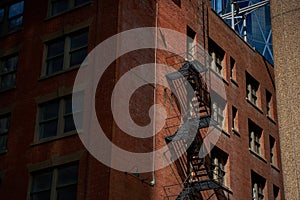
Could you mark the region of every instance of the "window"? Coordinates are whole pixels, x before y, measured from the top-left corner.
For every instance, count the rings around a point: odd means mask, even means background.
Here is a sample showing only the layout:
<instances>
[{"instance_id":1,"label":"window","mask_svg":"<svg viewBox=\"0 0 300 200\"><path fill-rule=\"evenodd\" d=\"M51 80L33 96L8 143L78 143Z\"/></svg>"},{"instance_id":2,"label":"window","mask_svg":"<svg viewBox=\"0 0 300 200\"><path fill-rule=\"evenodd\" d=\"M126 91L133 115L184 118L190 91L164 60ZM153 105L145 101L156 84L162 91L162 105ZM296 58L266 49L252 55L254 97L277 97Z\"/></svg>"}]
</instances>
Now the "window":
<instances>
[{"instance_id":1,"label":"window","mask_svg":"<svg viewBox=\"0 0 300 200\"><path fill-rule=\"evenodd\" d=\"M30 195L30 200L42 200L46 199L51 200L66 200L64 199L72 200L76 200L77 193L78 173L78 163L68 165L47 169L32 173L32 181Z\"/></svg>"},{"instance_id":2,"label":"window","mask_svg":"<svg viewBox=\"0 0 300 200\"><path fill-rule=\"evenodd\" d=\"M270 134L269 138L270 148L270 160L271 164L275 164L276 160L276 153L275 144L275 140Z\"/></svg>"},{"instance_id":3,"label":"window","mask_svg":"<svg viewBox=\"0 0 300 200\"><path fill-rule=\"evenodd\" d=\"M172 0L177 6L181 7L181 0Z\"/></svg>"},{"instance_id":4,"label":"window","mask_svg":"<svg viewBox=\"0 0 300 200\"><path fill-rule=\"evenodd\" d=\"M71 34L63 38L61 38L51 41L46 44L47 50L45 75L50 75L67 69L81 64L87 55L88 51L88 31L87 29Z\"/></svg>"},{"instance_id":5,"label":"window","mask_svg":"<svg viewBox=\"0 0 300 200\"><path fill-rule=\"evenodd\" d=\"M50 16L53 16L67 11L73 8L75 8L79 6L83 5L91 1L89 0L50 0Z\"/></svg>"},{"instance_id":6,"label":"window","mask_svg":"<svg viewBox=\"0 0 300 200\"><path fill-rule=\"evenodd\" d=\"M7 145L8 135L10 123L10 116L8 115L4 115L0 116L0 152L3 151L7 150Z\"/></svg>"},{"instance_id":7,"label":"window","mask_svg":"<svg viewBox=\"0 0 300 200\"><path fill-rule=\"evenodd\" d=\"M187 59L190 60L194 60L195 58L196 51L195 46L195 40L196 32L193 30L188 26L187 27Z\"/></svg>"},{"instance_id":8,"label":"window","mask_svg":"<svg viewBox=\"0 0 300 200\"><path fill-rule=\"evenodd\" d=\"M224 128L224 116L226 104L226 101L221 97L217 94L213 92L211 94L212 100L211 115L213 120L222 128Z\"/></svg>"},{"instance_id":9,"label":"window","mask_svg":"<svg viewBox=\"0 0 300 200\"><path fill-rule=\"evenodd\" d=\"M236 81L236 76L237 78L236 73L236 64L235 60L231 57L230 58L230 79Z\"/></svg>"},{"instance_id":10,"label":"window","mask_svg":"<svg viewBox=\"0 0 300 200\"><path fill-rule=\"evenodd\" d=\"M237 109L233 106L232 107L232 130L238 131L238 113Z\"/></svg>"},{"instance_id":11,"label":"window","mask_svg":"<svg viewBox=\"0 0 300 200\"><path fill-rule=\"evenodd\" d=\"M14 87L16 83L16 69L18 61L18 56L11 56L3 58L0 61L0 90L3 90Z\"/></svg>"},{"instance_id":12,"label":"window","mask_svg":"<svg viewBox=\"0 0 300 200\"><path fill-rule=\"evenodd\" d=\"M53 100L39 105L39 139L41 139L63 134L67 132L73 131L76 129L74 124L73 115L82 116L82 107L81 97L82 96L78 95L78 101L81 105L75 106L72 113L72 95L61 98Z\"/></svg>"},{"instance_id":13,"label":"window","mask_svg":"<svg viewBox=\"0 0 300 200\"><path fill-rule=\"evenodd\" d=\"M273 185L273 190L274 200L279 200L280 199L279 192L279 188L277 186Z\"/></svg>"},{"instance_id":14,"label":"window","mask_svg":"<svg viewBox=\"0 0 300 200\"><path fill-rule=\"evenodd\" d=\"M214 147L213 151L212 149L212 157L211 155L212 165L213 179L223 185L226 185L226 164L228 159L228 155L224 152L218 148L217 147Z\"/></svg>"},{"instance_id":15,"label":"window","mask_svg":"<svg viewBox=\"0 0 300 200\"><path fill-rule=\"evenodd\" d=\"M262 129L250 120L248 121L249 137L249 148L253 151L259 155L261 155L261 143Z\"/></svg>"},{"instance_id":16,"label":"window","mask_svg":"<svg viewBox=\"0 0 300 200\"><path fill-rule=\"evenodd\" d=\"M265 179L252 171L251 175L252 181L252 200L263 200L265 199L264 195L264 191L265 183L266 182Z\"/></svg>"},{"instance_id":17,"label":"window","mask_svg":"<svg viewBox=\"0 0 300 200\"><path fill-rule=\"evenodd\" d=\"M258 106L258 94L259 84L252 76L247 73L246 76L246 92L247 94L246 99L250 101L250 102L256 106Z\"/></svg>"},{"instance_id":18,"label":"window","mask_svg":"<svg viewBox=\"0 0 300 200\"><path fill-rule=\"evenodd\" d=\"M225 59L225 54L224 50L211 40L209 40L209 53L211 57L212 61L210 66L212 70L221 76L223 76L224 67Z\"/></svg>"},{"instance_id":19,"label":"window","mask_svg":"<svg viewBox=\"0 0 300 200\"><path fill-rule=\"evenodd\" d=\"M12 4L10 4L4 7L0 7L0 34L2 35L7 33L13 31L17 30L22 27L23 21L24 5L24 1L20 1Z\"/></svg>"},{"instance_id":20,"label":"window","mask_svg":"<svg viewBox=\"0 0 300 200\"><path fill-rule=\"evenodd\" d=\"M266 104L267 116L271 117L273 116L272 113L273 111L272 106L273 108L272 101L272 94L268 91L266 89Z\"/></svg>"}]
</instances>

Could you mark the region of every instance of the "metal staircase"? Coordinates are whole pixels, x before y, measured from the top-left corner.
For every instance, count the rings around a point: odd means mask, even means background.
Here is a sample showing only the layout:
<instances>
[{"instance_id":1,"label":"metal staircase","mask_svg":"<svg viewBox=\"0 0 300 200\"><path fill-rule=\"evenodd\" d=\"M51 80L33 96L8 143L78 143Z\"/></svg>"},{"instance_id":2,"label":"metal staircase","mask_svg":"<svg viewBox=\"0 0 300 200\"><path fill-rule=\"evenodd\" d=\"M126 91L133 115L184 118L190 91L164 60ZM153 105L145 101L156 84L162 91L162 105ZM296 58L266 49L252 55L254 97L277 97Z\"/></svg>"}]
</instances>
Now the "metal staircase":
<instances>
[{"instance_id":1,"label":"metal staircase","mask_svg":"<svg viewBox=\"0 0 300 200\"><path fill-rule=\"evenodd\" d=\"M197 61L185 61L181 68L176 72L167 75L166 78L173 92L175 91L177 99L176 103L181 109L181 116L183 120L178 129L174 134L165 137L166 143L185 145L191 144L187 150L186 155L186 165L183 170L185 171L184 175L183 188L176 198L176 200L190 200L203 199L201 192L203 191L212 190L217 200L218 199L228 199L221 190L225 188L218 180L217 176L214 172L214 168L209 156L203 158L199 158L199 151L204 139L200 131L212 125L217 125L217 122L213 121L210 116L210 97L209 90L202 78L201 73L206 73L207 68ZM188 83L193 89L193 95L187 95L187 91ZM190 133L196 133L196 136Z\"/></svg>"}]
</instances>

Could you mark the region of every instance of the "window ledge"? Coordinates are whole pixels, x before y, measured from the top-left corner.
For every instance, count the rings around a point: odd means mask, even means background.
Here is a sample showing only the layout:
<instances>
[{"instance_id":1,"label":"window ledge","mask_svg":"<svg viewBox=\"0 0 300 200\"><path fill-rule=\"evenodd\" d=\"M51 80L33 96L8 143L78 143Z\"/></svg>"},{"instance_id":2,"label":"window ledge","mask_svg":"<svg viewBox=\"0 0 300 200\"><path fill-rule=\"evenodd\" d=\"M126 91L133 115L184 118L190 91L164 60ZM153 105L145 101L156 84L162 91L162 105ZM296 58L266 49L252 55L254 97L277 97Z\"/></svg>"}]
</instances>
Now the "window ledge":
<instances>
[{"instance_id":1,"label":"window ledge","mask_svg":"<svg viewBox=\"0 0 300 200\"><path fill-rule=\"evenodd\" d=\"M275 164L271 163L271 167L277 171L280 172L280 170Z\"/></svg>"},{"instance_id":2,"label":"window ledge","mask_svg":"<svg viewBox=\"0 0 300 200\"><path fill-rule=\"evenodd\" d=\"M16 33L23 31L24 29L25 28L21 27L17 29L12 31L7 32L1 35L0 34L0 39L5 38L3 37L7 37Z\"/></svg>"},{"instance_id":3,"label":"window ledge","mask_svg":"<svg viewBox=\"0 0 300 200\"><path fill-rule=\"evenodd\" d=\"M91 4L91 1L90 1L88 2L87 2L83 4L72 8L60 13L53 15L48 16L43 20L46 21L47 21L60 16L73 11L89 5Z\"/></svg>"},{"instance_id":4,"label":"window ledge","mask_svg":"<svg viewBox=\"0 0 300 200\"><path fill-rule=\"evenodd\" d=\"M0 155L3 155L7 153L8 151L8 149L3 149L5 150L0 150Z\"/></svg>"},{"instance_id":5,"label":"window ledge","mask_svg":"<svg viewBox=\"0 0 300 200\"><path fill-rule=\"evenodd\" d=\"M51 142L58 140L65 139L63 138L70 137L78 134L77 133L76 131L69 131L71 132L64 133L54 136L46 138L44 138L40 140L34 142L30 144L30 146L34 146L46 143Z\"/></svg>"},{"instance_id":6,"label":"window ledge","mask_svg":"<svg viewBox=\"0 0 300 200\"><path fill-rule=\"evenodd\" d=\"M38 81L42 81L46 79L52 78L52 77L60 75L71 71L79 69L81 65L77 65L73 66L63 70L57 72L49 75L42 75L38 80Z\"/></svg>"},{"instance_id":7,"label":"window ledge","mask_svg":"<svg viewBox=\"0 0 300 200\"><path fill-rule=\"evenodd\" d=\"M223 81L225 84L229 85L229 82L221 75L212 69L210 67L210 71Z\"/></svg>"},{"instance_id":8,"label":"window ledge","mask_svg":"<svg viewBox=\"0 0 300 200\"><path fill-rule=\"evenodd\" d=\"M222 133L228 137L230 138L230 133L223 129L222 128Z\"/></svg>"},{"instance_id":9,"label":"window ledge","mask_svg":"<svg viewBox=\"0 0 300 200\"><path fill-rule=\"evenodd\" d=\"M12 90L16 89L16 86L13 86L8 88L2 89L0 89L0 93L2 93Z\"/></svg>"},{"instance_id":10,"label":"window ledge","mask_svg":"<svg viewBox=\"0 0 300 200\"><path fill-rule=\"evenodd\" d=\"M263 114L263 112L258 106L254 104L246 97L246 101L250 104L257 110L262 114Z\"/></svg>"},{"instance_id":11,"label":"window ledge","mask_svg":"<svg viewBox=\"0 0 300 200\"><path fill-rule=\"evenodd\" d=\"M269 115L266 115L269 120L276 125L276 121Z\"/></svg>"},{"instance_id":12,"label":"window ledge","mask_svg":"<svg viewBox=\"0 0 300 200\"><path fill-rule=\"evenodd\" d=\"M231 77L230 79L233 84L238 87L239 87L238 82L236 80Z\"/></svg>"},{"instance_id":13,"label":"window ledge","mask_svg":"<svg viewBox=\"0 0 300 200\"><path fill-rule=\"evenodd\" d=\"M239 131L234 128L232 128L232 132L236 135L240 137L240 135Z\"/></svg>"},{"instance_id":14,"label":"window ledge","mask_svg":"<svg viewBox=\"0 0 300 200\"><path fill-rule=\"evenodd\" d=\"M249 148L250 153L256 157L260 160L264 162L265 163L267 163L267 160L257 153L253 151L253 150Z\"/></svg>"}]
</instances>

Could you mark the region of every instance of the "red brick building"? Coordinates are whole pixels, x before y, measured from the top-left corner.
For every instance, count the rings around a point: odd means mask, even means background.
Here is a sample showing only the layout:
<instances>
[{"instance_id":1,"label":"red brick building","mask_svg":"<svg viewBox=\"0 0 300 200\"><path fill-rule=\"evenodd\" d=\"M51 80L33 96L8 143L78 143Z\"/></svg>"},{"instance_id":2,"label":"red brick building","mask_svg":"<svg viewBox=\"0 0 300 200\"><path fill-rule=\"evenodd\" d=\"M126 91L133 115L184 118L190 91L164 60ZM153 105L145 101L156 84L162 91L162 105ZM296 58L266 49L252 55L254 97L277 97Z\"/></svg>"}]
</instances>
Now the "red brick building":
<instances>
[{"instance_id":1,"label":"red brick building","mask_svg":"<svg viewBox=\"0 0 300 200\"><path fill-rule=\"evenodd\" d=\"M145 0L112 1L98 0L24 0L5 0L0 3L0 151L0 197L5 200L26 199L180 199L186 197L197 199L284 199L280 155L273 67L257 52L245 42L211 10L207 1L170 0L149 1ZM174 55L166 51L157 51L150 49L131 52L117 59L105 72L98 85L96 97L96 108L98 118L102 127L112 142L123 148L138 152L148 152L155 143L156 149L171 141L180 124L179 99L174 98L170 91L161 86L153 87L147 84L137 90L130 105L133 120L138 124L145 125L149 123L148 111L154 100L169 109L165 126L155 138L141 140L123 134L114 121L110 108L113 87L122 75L133 67L146 63L158 63L179 69L194 58L189 55L196 55L199 51L194 49L196 43L212 57L205 62L199 61L208 73L218 77L224 85L226 96L222 104L214 104L207 98L204 102L209 119L218 123L217 127L222 133L216 145L205 159L196 158L188 152L171 165L157 171L148 173L139 173L138 169L126 172L111 169L95 159L86 149L77 134L72 117L71 93L75 78L80 65L86 55L107 38L123 31L140 27L158 27L157 41L161 42L166 41L167 46L176 43L176 38L164 38L163 28L173 29L190 37L181 55ZM203 131L207 131L207 126L198 132L194 145L200 145ZM200 150L189 148L194 154ZM181 64L173 64L179 60Z\"/></svg>"}]
</instances>

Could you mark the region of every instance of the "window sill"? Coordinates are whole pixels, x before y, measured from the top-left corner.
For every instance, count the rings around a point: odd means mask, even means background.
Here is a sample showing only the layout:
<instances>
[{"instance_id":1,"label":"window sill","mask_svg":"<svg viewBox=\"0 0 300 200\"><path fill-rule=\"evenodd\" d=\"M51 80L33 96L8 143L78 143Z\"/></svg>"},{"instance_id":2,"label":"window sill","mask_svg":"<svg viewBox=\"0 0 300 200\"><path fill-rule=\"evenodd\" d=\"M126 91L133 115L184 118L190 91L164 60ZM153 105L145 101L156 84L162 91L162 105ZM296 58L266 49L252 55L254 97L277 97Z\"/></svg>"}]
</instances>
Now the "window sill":
<instances>
[{"instance_id":1,"label":"window sill","mask_svg":"<svg viewBox=\"0 0 300 200\"><path fill-rule=\"evenodd\" d=\"M71 71L79 69L81 65L77 65L73 66L63 70L57 72L49 75L42 75L38 80L38 81L42 81L46 79L52 78L52 77L60 75Z\"/></svg>"},{"instance_id":2,"label":"window sill","mask_svg":"<svg viewBox=\"0 0 300 200\"><path fill-rule=\"evenodd\" d=\"M239 87L239 86L236 80L231 77L230 79L233 84L237 87Z\"/></svg>"},{"instance_id":3,"label":"window sill","mask_svg":"<svg viewBox=\"0 0 300 200\"><path fill-rule=\"evenodd\" d=\"M21 27L15 30L11 31L10 31L0 35L0 39L5 38L3 37L7 37L16 33L23 31L23 29L25 28Z\"/></svg>"},{"instance_id":4,"label":"window sill","mask_svg":"<svg viewBox=\"0 0 300 200\"><path fill-rule=\"evenodd\" d=\"M280 170L275 164L271 163L271 167L277 171L280 172Z\"/></svg>"},{"instance_id":5,"label":"window sill","mask_svg":"<svg viewBox=\"0 0 300 200\"><path fill-rule=\"evenodd\" d=\"M2 93L12 90L16 89L16 86L13 86L8 88L2 89L0 89L0 93Z\"/></svg>"},{"instance_id":6,"label":"window sill","mask_svg":"<svg viewBox=\"0 0 300 200\"><path fill-rule=\"evenodd\" d=\"M220 131L225 135L230 138L230 133L225 130L221 127L217 125L214 125L214 127Z\"/></svg>"},{"instance_id":7,"label":"window sill","mask_svg":"<svg viewBox=\"0 0 300 200\"><path fill-rule=\"evenodd\" d=\"M47 21L60 16L73 11L89 5L91 4L91 1L87 2L83 4L69 9L63 12L55 14L56 15L49 15L43 20L46 21Z\"/></svg>"},{"instance_id":8,"label":"window sill","mask_svg":"<svg viewBox=\"0 0 300 200\"><path fill-rule=\"evenodd\" d=\"M225 84L229 85L229 82L220 74L210 68L210 71L223 81Z\"/></svg>"},{"instance_id":9,"label":"window sill","mask_svg":"<svg viewBox=\"0 0 300 200\"><path fill-rule=\"evenodd\" d=\"M8 150L9 149L4 149L6 150L0 150L0 155L2 155L7 154Z\"/></svg>"},{"instance_id":10,"label":"window sill","mask_svg":"<svg viewBox=\"0 0 300 200\"><path fill-rule=\"evenodd\" d=\"M246 97L246 101L250 104L257 110L262 114L263 114L263 112L258 106L254 104L247 98Z\"/></svg>"},{"instance_id":11,"label":"window sill","mask_svg":"<svg viewBox=\"0 0 300 200\"><path fill-rule=\"evenodd\" d=\"M233 134L234 134L240 137L240 135L239 131L233 128L232 129Z\"/></svg>"},{"instance_id":12,"label":"window sill","mask_svg":"<svg viewBox=\"0 0 300 200\"><path fill-rule=\"evenodd\" d=\"M253 150L249 148L250 153L256 157L260 160L264 162L265 163L267 163L267 160L257 153L253 151Z\"/></svg>"},{"instance_id":13,"label":"window sill","mask_svg":"<svg viewBox=\"0 0 300 200\"><path fill-rule=\"evenodd\" d=\"M269 120L274 124L276 125L276 121L269 115L266 115Z\"/></svg>"},{"instance_id":14,"label":"window sill","mask_svg":"<svg viewBox=\"0 0 300 200\"><path fill-rule=\"evenodd\" d=\"M54 136L46 138L44 138L40 140L34 142L30 144L30 146L34 146L46 143L55 141L63 139L67 137L71 137L72 136L77 135L77 131L69 131L71 132L64 133Z\"/></svg>"}]
</instances>

